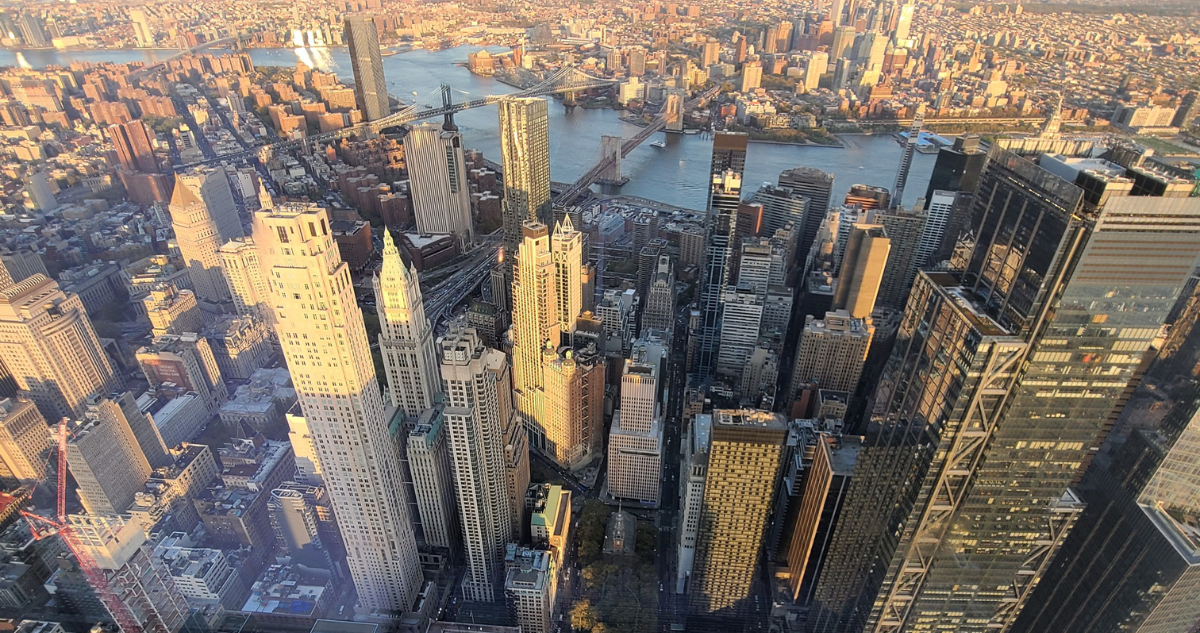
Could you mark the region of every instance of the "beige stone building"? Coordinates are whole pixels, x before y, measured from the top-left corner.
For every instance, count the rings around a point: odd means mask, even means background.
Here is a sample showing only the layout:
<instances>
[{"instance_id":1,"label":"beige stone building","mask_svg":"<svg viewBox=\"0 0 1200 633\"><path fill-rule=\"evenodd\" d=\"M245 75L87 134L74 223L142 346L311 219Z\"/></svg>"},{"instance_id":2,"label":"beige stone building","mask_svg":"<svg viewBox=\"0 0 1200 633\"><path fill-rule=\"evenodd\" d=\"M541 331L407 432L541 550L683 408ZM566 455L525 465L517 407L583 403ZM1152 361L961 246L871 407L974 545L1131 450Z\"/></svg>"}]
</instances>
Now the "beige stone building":
<instances>
[{"instance_id":1,"label":"beige stone building","mask_svg":"<svg viewBox=\"0 0 1200 633\"><path fill-rule=\"evenodd\" d=\"M60 291L57 283L40 274L36 274L0 292L0 359L12 375L18 388L28 393L47 420L54 420L81 415L90 395L108 393L117 384L109 360L101 346L79 297Z\"/></svg>"},{"instance_id":2,"label":"beige stone building","mask_svg":"<svg viewBox=\"0 0 1200 633\"><path fill-rule=\"evenodd\" d=\"M181 254L188 268L198 299L215 302L230 299L230 292L221 270L221 262L217 254L219 247L227 241L243 236L243 230L225 171L202 167L178 174L169 207L172 224Z\"/></svg>"},{"instance_id":3,"label":"beige stone building","mask_svg":"<svg viewBox=\"0 0 1200 633\"><path fill-rule=\"evenodd\" d=\"M403 488L398 444L390 436L381 392L370 353L370 345L353 289L348 266L342 261L330 231L327 210L315 204L290 203L255 213L254 239L271 289L270 303L275 313L276 329L314 445L346 545L348 566L363 609L381 613L407 610L414 604L422 584L415 538Z\"/></svg>"},{"instance_id":4,"label":"beige stone building","mask_svg":"<svg viewBox=\"0 0 1200 633\"><path fill-rule=\"evenodd\" d=\"M54 442L50 428L32 401L5 398L0 401L0 478L16 480L26 485L38 481L44 473L47 453Z\"/></svg>"},{"instance_id":5,"label":"beige stone building","mask_svg":"<svg viewBox=\"0 0 1200 633\"><path fill-rule=\"evenodd\" d=\"M172 285L158 284L142 301L153 328L153 335L158 336L166 334L181 334L187 332L199 332L203 325L203 319L194 294L190 289L178 290Z\"/></svg>"}]
</instances>

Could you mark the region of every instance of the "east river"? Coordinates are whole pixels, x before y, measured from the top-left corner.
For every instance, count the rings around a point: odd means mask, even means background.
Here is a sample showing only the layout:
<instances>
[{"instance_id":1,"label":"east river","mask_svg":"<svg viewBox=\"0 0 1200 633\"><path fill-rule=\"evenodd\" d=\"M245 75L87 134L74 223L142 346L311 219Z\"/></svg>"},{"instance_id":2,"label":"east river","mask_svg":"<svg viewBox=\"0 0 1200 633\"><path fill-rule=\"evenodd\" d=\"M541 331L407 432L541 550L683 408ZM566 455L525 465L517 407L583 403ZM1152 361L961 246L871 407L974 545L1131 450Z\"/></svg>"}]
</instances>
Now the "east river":
<instances>
[{"instance_id":1,"label":"east river","mask_svg":"<svg viewBox=\"0 0 1200 633\"><path fill-rule=\"evenodd\" d=\"M751 142L745 167L744 193L747 197L763 182L775 182L781 171L798 166L812 166L835 174L834 201L839 201L853 183L892 187L902 148L891 135L871 136L843 135L844 148L826 148ZM698 135L659 134L656 140L665 140L666 148L653 148L646 142L623 161L623 173L630 179L618 192L699 210L705 206L706 177L711 151L711 139ZM493 94L506 94L517 90L493 79L474 75L454 63L465 62L468 53L479 48L466 46L434 52L418 50L385 57L383 63L390 93L404 101L432 105L440 104L439 85L445 83L452 87L454 100L467 100ZM550 101L551 178L556 181L571 182L598 160L601 135L633 136L640 128L619 120L620 112L609 110L567 109L557 101ZM62 52L45 50L17 52L5 50L0 51L0 65L41 68L48 64L68 65L73 61L103 62L158 61L176 51L100 50ZM352 81L352 71L345 48L319 48L315 49L250 49L254 65L293 67L300 60L312 67ZM455 116L466 146L483 151L486 157L499 162L498 120L494 107L467 110ZM933 155L916 154L904 203L911 204L925 191L934 161Z\"/></svg>"}]
</instances>

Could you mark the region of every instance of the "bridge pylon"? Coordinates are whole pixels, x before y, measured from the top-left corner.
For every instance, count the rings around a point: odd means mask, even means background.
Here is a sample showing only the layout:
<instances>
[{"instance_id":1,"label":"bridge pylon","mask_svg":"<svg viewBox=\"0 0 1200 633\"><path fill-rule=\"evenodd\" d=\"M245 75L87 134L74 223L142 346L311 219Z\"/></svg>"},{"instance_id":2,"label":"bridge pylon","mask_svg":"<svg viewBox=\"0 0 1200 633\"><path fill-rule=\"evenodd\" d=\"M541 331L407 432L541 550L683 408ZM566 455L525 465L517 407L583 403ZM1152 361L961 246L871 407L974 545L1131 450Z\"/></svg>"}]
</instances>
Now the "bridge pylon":
<instances>
[{"instance_id":1,"label":"bridge pylon","mask_svg":"<svg viewBox=\"0 0 1200 633\"><path fill-rule=\"evenodd\" d=\"M628 182L629 178L623 176L621 167L623 139L619 136L603 135L601 139L601 162L611 159L610 165L602 171L596 180L597 184L619 186Z\"/></svg>"}]
</instances>

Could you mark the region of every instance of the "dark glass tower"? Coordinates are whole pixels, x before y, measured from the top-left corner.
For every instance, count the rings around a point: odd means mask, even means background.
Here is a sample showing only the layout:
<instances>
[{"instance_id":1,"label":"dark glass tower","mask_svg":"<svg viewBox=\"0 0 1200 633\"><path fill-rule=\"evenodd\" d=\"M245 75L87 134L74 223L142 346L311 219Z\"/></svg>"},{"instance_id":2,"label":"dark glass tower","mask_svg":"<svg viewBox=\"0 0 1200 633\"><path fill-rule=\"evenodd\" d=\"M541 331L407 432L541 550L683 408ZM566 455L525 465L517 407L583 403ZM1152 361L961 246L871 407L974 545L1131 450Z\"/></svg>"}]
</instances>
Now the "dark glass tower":
<instances>
[{"instance_id":1,"label":"dark glass tower","mask_svg":"<svg viewBox=\"0 0 1200 633\"><path fill-rule=\"evenodd\" d=\"M1200 253L1200 198L1133 196L1134 182L1125 168L1102 161L1044 156L1039 165L993 146L975 198L976 243L963 273L922 273L907 306L894 352L877 392L867 440L827 565L818 581L811 629L818 631L953 631L982 632L1009 627L1083 509L1071 486L1100 441Z\"/></svg>"},{"instance_id":2,"label":"dark glass tower","mask_svg":"<svg viewBox=\"0 0 1200 633\"><path fill-rule=\"evenodd\" d=\"M357 101L365 120L373 121L389 115L390 107L378 39L378 34L374 21L362 15L351 15L344 19L344 33L352 65Z\"/></svg>"},{"instance_id":3,"label":"dark glass tower","mask_svg":"<svg viewBox=\"0 0 1200 633\"><path fill-rule=\"evenodd\" d=\"M745 133L719 133L715 135L710 173L710 191L708 204L706 252L700 301L702 324L695 370L696 376L702 380L712 376L719 348L721 307L723 290L730 282L734 254L737 247L734 237L748 137Z\"/></svg>"}]
</instances>

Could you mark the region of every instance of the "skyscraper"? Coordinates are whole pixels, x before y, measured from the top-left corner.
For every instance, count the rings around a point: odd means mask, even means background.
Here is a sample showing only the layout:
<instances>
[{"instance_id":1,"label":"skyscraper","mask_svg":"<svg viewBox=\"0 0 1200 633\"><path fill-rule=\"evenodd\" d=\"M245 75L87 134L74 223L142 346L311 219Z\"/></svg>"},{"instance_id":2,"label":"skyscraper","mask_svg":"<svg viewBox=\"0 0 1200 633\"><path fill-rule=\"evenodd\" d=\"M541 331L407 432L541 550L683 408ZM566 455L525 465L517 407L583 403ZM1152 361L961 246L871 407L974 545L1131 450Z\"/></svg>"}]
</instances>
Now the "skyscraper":
<instances>
[{"instance_id":1,"label":"skyscraper","mask_svg":"<svg viewBox=\"0 0 1200 633\"><path fill-rule=\"evenodd\" d=\"M134 495L142 490L151 472L151 468L121 407L111 400L97 399L87 409L81 419L72 422L66 449L66 454L71 473L79 486L79 498L88 514L109 516L123 514L134 500Z\"/></svg>"},{"instance_id":2,"label":"skyscraper","mask_svg":"<svg viewBox=\"0 0 1200 633\"><path fill-rule=\"evenodd\" d=\"M274 315L269 305L270 290L268 280L264 274L258 251L251 237L246 237L228 241L218 249L221 271L224 276L238 314L253 316L269 321Z\"/></svg>"},{"instance_id":3,"label":"skyscraper","mask_svg":"<svg viewBox=\"0 0 1200 633\"><path fill-rule=\"evenodd\" d=\"M506 356L502 352L484 347L476 332L469 328L455 328L439 341L442 353L441 370L447 396L445 417L449 432L449 443L467 566L462 587L466 599L491 602L502 597L504 547L512 538L513 514L506 483L503 432L514 412L511 405L511 386Z\"/></svg>"},{"instance_id":4,"label":"skyscraper","mask_svg":"<svg viewBox=\"0 0 1200 633\"><path fill-rule=\"evenodd\" d=\"M582 311L583 301L582 293L583 241L582 233L575 229L569 215L564 215L563 219L555 225L550 244L554 266L555 292L555 313L560 333L568 333L574 329L576 319Z\"/></svg>"},{"instance_id":5,"label":"skyscraper","mask_svg":"<svg viewBox=\"0 0 1200 633\"><path fill-rule=\"evenodd\" d=\"M921 273L903 318L892 358L881 379L862 460L835 536L832 554L816 590L815 630L922 630L929 621L970 633L1008 624L1037 584L1081 509L1071 483L1103 437L1110 413L1121 399L1200 253L1200 199L1131 195L1139 179L1170 189L1175 182L1144 170L1122 167L1100 160L1043 155L1037 164L993 146L976 196L977 241L962 274Z\"/></svg>"},{"instance_id":6,"label":"skyscraper","mask_svg":"<svg viewBox=\"0 0 1200 633\"><path fill-rule=\"evenodd\" d=\"M701 336L694 372L702 379L710 377L714 373L718 353L721 325L722 296L731 281L735 245L736 214L740 201L742 173L744 169L748 137L743 133L722 133L715 135L710 166L709 192L706 225L706 249L700 299L702 317Z\"/></svg>"},{"instance_id":7,"label":"skyscraper","mask_svg":"<svg viewBox=\"0 0 1200 633\"><path fill-rule=\"evenodd\" d=\"M439 404L422 412L409 434L406 449L426 544L438 547L457 549L461 538L449 446L450 442L443 412L444 407Z\"/></svg>"},{"instance_id":8,"label":"skyscraper","mask_svg":"<svg viewBox=\"0 0 1200 633\"><path fill-rule=\"evenodd\" d=\"M217 251L224 242L243 236L242 226L225 171L203 167L175 174L176 183L169 206L172 224L181 254L187 267L198 299L213 302L228 300L231 292L222 272Z\"/></svg>"},{"instance_id":9,"label":"skyscraper","mask_svg":"<svg viewBox=\"0 0 1200 633\"><path fill-rule=\"evenodd\" d=\"M546 225L533 221L527 221L522 225L523 235L517 254L512 287L513 317L513 381L517 407L528 426L535 445L540 447L545 435L542 423L541 391L543 386L542 363L542 349L548 343L556 349L560 341L560 323L557 312L556 271L550 248L550 240Z\"/></svg>"},{"instance_id":10,"label":"skyscraper","mask_svg":"<svg viewBox=\"0 0 1200 633\"><path fill-rule=\"evenodd\" d=\"M763 539L787 433L787 424L782 416L764 411L719 409L713 412L710 447L701 506L699 510L694 562L688 597L690 615L737 618L751 617L755 612L750 596L760 556Z\"/></svg>"},{"instance_id":11,"label":"skyscraper","mask_svg":"<svg viewBox=\"0 0 1200 633\"><path fill-rule=\"evenodd\" d=\"M373 285L378 304L381 329L379 344L387 379L391 404L403 410L406 416L416 417L434 404L434 395L441 390L436 349L430 324L424 313L424 305L415 268L405 266L389 231L385 230L382 268L379 274L373 276Z\"/></svg>"},{"instance_id":12,"label":"skyscraper","mask_svg":"<svg viewBox=\"0 0 1200 633\"><path fill-rule=\"evenodd\" d=\"M499 123L504 179L503 219L505 248L508 253L517 253L522 237L522 224L527 221L535 221L549 227L552 223L550 188L548 117L547 101L537 98L503 98L498 103Z\"/></svg>"},{"instance_id":13,"label":"skyscraper","mask_svg":"<svg viewBox=\"0 0 1200 633\"><path fill-rule=\"evenodd\" d=\"M143 48L153 47L156 42L155 34L143 9L138 7L129 9L129 17L132 24L135 38L138 47Z\"/></svg>"},{"instance_id":14,"label":"skyscraper","mask_svg":"<svg viewBox=\"0 0 1200 633\"><path fill-rule=\"evenodd\" d=\"M834 175L811 167L798 167L781 172L777 185L809 199L804 221L800 227L801 235L796 251L804 257L808 253L830 206L834 181Z\"/></svg>"},{"instance_id":15,"label":"skyscraper","mask_svg":"<svg viewBox=\"0 0 1200 633\"><path fill-rule=\"evenodd\" d=\"M404 139L405 159L410 178L410 191L417 230L423 233L454 233L464 248L474 241L469 189L466 176L467 170L464 160L461 136L456 128L430 122L415 125Z\"/></svg>"},{"instance_id":16,"label":"skyscraper","mask_svg":"<svg viewBox=\"0 0 1200 633\"><path fill-rule=\"evenodd\" d=\"M585 355L579 351L568 349L560 351L550 345L542 349L543 371L543 410L542 426L544 430L543 452L560 465L575 470L587 465L600 451L603 440L604 360L593 353Z\"/></svg>"},{"instance_id":17,"label":"skyscraper","mask_svg":"<svg viewBox=\"0 0 1200 633\"><path fill-rule=\"evenodd\" d=\"M157 173L160 169L157 159L154 154L151 134L141 120L137 120L124 123L110 125L107 129L109 135L116 149L120 163L127 170L148 173Z\"/></svg>"},{"instance_id":18,"label":"skyscraper","mask_svg":"<svg viewBox=\"0 0 1200 633\"><path fill-rule=\"evenodd\" d=\"M256 213L254 236L271 288L277 333L286 358L301 409L310 430L346 546L349 568L362 606L372 612L400 612L413 605L422 583L413 528L404 497L398 444L390 437L369 343L346 264L342 262L329 231L327 210L317 205L290 203Z\"/></svg>"},{"instance_id":19,"label":"skyscraper","mask_svg":"<svg viewBox=\"0 0 1200 633\"><path fill-rule=\"evenodd\" d=\"M909 39L913 16L915 8L911 0L907 0L904 4L899 7L897 23L893 34L895 42L900 43Z\"/></svg>"},{"instance_id":20,"label":"skyscraper","mask_svg":"<svg viewBox=\"0 0 1200 633\"><path fill-rule=\"evenodd\" d=\"M1052 631L1067 633L1116 633L1120 631L1152 633L1195 630L1200 623L1200 591L1195 580L1200 576L1200 553L1197 548L1195 528L1200 511L1200 477L1195 469L1200 448L1200 416L1195 399L1177 403L1156 431L1137 429L1120 448L1109 466L1093 466L1094 484L1084 494L1088 504L1044 577L1011 627L1017 633ZM1181 421L1184 425L1181 430L1168 428Z\"/></svg>"},{"instance_id":21,"label":"skyscraper","mask_svg":"<svg viewBox=\"0 0 1200 633\"><path fill-rule=\"evenodd\" d=\"M11 374L18 388L28 394L48 421L82 415L89 395L108 393L116 383L110 361L101 347L81 300L77 295L63 293L55 282L40 274L36 274L0 292L0 327L4 333L0 340L0 359Z\"/></svg>"},{"instance_id":22,"label":"skyscraper","mask_svg":"<svg viewBox=\"0 0 1200 633\"><path fill-rule=\"evenodd\" d=\"M659 414L658 394L660 389L658 381L662 347L641 345L634 348L632 359L626 359L621 381L620 408L613 415L609 438L607 470L608 493L614 498L635 500L645 503L658 503L660 498L663 431Z\"/></svg>"},{"instance_id":23,"label":"skyscraper","mask_svg":"<svg viewBox=\"0 0 1200 633\"><path fill-rule=\"evenodd\" d=\"M355 85L356 100L365 120L373 122L390 114L390 105L379 46L378 34L374 20L359 14L347 16L344 21L344 37L351 61Z\"/></svg>"},{"instance_id":24,"label":"skyscraper","mask_svg":"<svg viewBox=\"0 0 1200 633\"><path fill-rule=\"evenodd\" d=\"M675 315L675 275L673 263L670 255L659 255L652 273L642 318L642 332L651 329L658 329L672 332Z\"/></svg>"}]
</instances>

